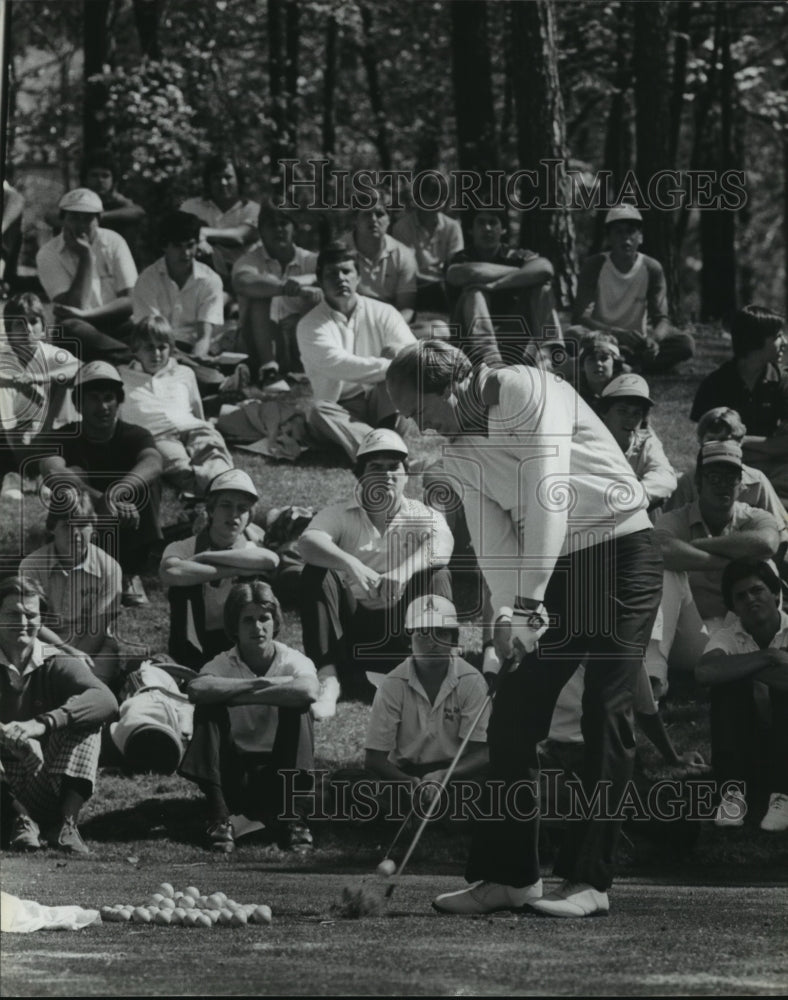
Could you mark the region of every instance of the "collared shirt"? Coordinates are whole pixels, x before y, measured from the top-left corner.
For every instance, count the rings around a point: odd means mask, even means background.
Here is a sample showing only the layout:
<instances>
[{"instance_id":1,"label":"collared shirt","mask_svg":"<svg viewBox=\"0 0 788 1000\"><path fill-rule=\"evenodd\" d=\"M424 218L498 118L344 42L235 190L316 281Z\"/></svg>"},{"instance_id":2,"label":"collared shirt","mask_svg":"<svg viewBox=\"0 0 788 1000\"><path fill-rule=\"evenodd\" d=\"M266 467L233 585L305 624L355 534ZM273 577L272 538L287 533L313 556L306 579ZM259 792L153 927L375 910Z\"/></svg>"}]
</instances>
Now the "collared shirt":
<instances>
[{"instance_id":1,"label":"collared shirt","mask_svg":"<svg viewBox=\"0 0 788 1000\"><path fill-rule=\"evenodd\" d=\"M699 386L691 409L690 419L697 422L704 413L713 408L723 406L735 409L740 415L749 435L772 436L780 423L788 423L788 374L782 372L772 363L766 365L762 374L751 389L741 378L735 359L730 359L706 377Z\"/></svg>"},{"instance_id":2,"label":"collared shirt","mask_svg":"<svg viewBox=\"0 0 788 1000\"><path fill-rule=\"evenodd\" d=\"M647 493L650 501L669 497L677 486L677 477L665 453L660 440L650 429L641 429L634 434L632 442L625 455L630 464Z\"/></svg>"},{"instance_id":3,"label":"collared shirt","mask_svg":"<svg viewBox=\"0 0 788 1000\"><path fill-rule=\"evenodd\" d=\"M85 309L92 310L111 303L136 284L138 274L129 247L121 236L110 230L99 228L91 246L95 261L92 273L93 277L87 299L82 305ZM36 259L39 279L49 299L54 300L69 290L77 273L79 262L77 254L66 246L62 233L39 249Z\"/></svg>"},{"instance_id":4,"label":"collared shirt","mask_svg":"<svg viewBox=\"0 0 788 1000\"><path fill-rule=\"evenodd\" d=\"M364 509L356 499L328 506L317 513L308 526L307 532L324 531L338 547L354 556L374 571L385 574L402 565L425 545L429 546L430 564L436 567L448 564L453 548L453 537L442 514L417 500L403 496L400 508L381 533L375 526ZM365 606L371 608L385 608L385 603L377 598L370 598L352 579L342 576L346 584L357 599Z\"/></svg>"},{"instance_id":5,"label":"collared shirt","mask_svg":"<svg viewBox=\"0 0 788 1000\"><path fill-rule=\"evenodd\" d=\"M730 520L723 530L714 536L703 519L698 501L683 507L658 517L654 528L660 534L690 543L696 539L726 536L737 532L765 530L771 528L779 531L779 526L774 517L765 511L756 509L739 501L734 502ZM722 569L688 570L691 590L699 613L704 620L723 618L728 614L721 592Z\"/></svg>"},{"instance_id":6,"label":"collared shirt","mask_svg":"<svg viewBox=\"0 0 788 1000\"><path fill-rule=\"evenodd\" d=\"M196 215L207 228L230 229L245 225L256 229L260 205L253 201L239 200L224 212L212 200L201 197L188 199L180 206L180 210ZM245 247L228 247L216 245L213 249L214 265L219 275L229 275L235 262L245 251Z\"/></svg>"},{"instance_id":7,"label":"collared shirt","mask_svg":"<svg viewBox=\"0 0 788 1000\"><path fill-rule=\"evenodd\" d=\"M183 286L179 287L168 273L165 258L161 257L142 272L132 292L133 316L135 321L150 316L161 316L169 322L175 332L192 340L196 338L195 323L206 322L220 328L224 322L224 307L222 282L217 273L205 264L194 260L191 274Z\"/></svg>"},{"instance_id":8,"label":"collared shirt","mask_svg":"<svg viewBox=\"0 0 788 1000\"><path fill-rule=\"evenodd\" d=\"M28 363L24 365L8 343L0 344L0 429L7 431L18 429L33 437L41 430L47 415L54 386L66 387L79 369L81 362L67 350L59 345L45 342L38 342ZM56 429L78 418L78 413L74 407L68 392L64 392L62 402L51 426ZM2 383L6 379L21 379L30 387L28 392Z\"/></svg>"},{"instance_id":9,"label":"collared shirt","mask_svg":"<svg viewBox=\"0 0 788 1000\"><path fill-rule=\"evenodd\" d=\"M192 369L170 358L164 368L152 375L146 373L139 362L135 361L118 369L124 382L125 398L120 409L121 418L128 423L142 426L155 437L182 433L205 424L203 409L196 378Z\"/></svg>"},{"instance_id":10,"label":"collared shirt","mask_svg":"<svg viewBox=\"0 0 788 1000\"><path fill-rule=\"evenodd\" d=\"M415 252L419 274L443 280L446 265L450 259L464 248L464 240L460 222L437 211L437 223L432 232L420 225L416 211L408 211L393 226L392 235Z\"/></svg>"},{"instance_id":11,"label":"collared shirt","mask_svg":"<svg viewBox=\"0 0 788 1000\"><path fill-rule=\"evenodd\" d=\"M19 568L20 575L37 584L46 596L48 614L55 614L60 620L51 626L61 639L81 650L97 635L111 635L120 604L121 588L121 570L117 562L102 549L90 542L85 559L78 565L68 567L61 563L53 541L23 558Z\"/></svg>"},{"instance_id":12,"label":"collared shirt","mask_svg":"<svg viewBox=\"0 0 788 1000\"><path fill-rule=\"evenodd\" d=\"M388 234L384 234L383 247L378 256L371 258L365 257L357 247L360 280L358 288L359 293L393 304L403 295L410 293L415 294L417 286L417 269L416 258L412 250Z\"/></svg>"},{"instance_id":13,"label":"collared shirt","mask_svg":"<svg viewBox=\"0 0 788 1000\"><path fill-rule=\"evenodd\" d=\"M315 274L318 254L294 245L294 253L292 259L284 265L270 255L261 241L241 256L234 265L232 271L233 283L241 276L250 276L254 278L269 276L279 279ZM277 322L289 315L300 314L304 311L304 300L299 297L276 295L271 298L270 317L272 321ZM239 321L243 324L245 312L250 298L239 292Z\"/></svg>"},{"instance_id":14,"label":"collared shirt","mask_svg":"<svg viewBox=\"0 0 788 1000\"><path fill-rule=\"evenodd\" d=\"M284 677L305 677L318 678L313 662L303 654L279 642L274 642L275 654L272 662L265 675L258 675L243 661L237 646L226 652L219 654L202 668L200 675L239 680L252 680L261 676L265 678ZM278 722L278 707L270 705L249 704L245 705L228 705L227 710L229 715L232 742L239 750L247 752L270 752L273 748Z\"/></svg>"},{"instance_id":15,"label":"collared shirt","mask_svg":"<svg viewBox=\"0 0 788 1000\"><path fill-rule=\"evenodd\" d=\"M299 321L297 329L298 344L305 371L312 385L314 400L334 402L360 394L367 386L384 381L390 361L380 356L384 347L393 347L395 353L402 347L415 342L415 337L399 312L392 306L360 294L349 318L324 302L318 304Z\"/></svg>"},{"instance_id":16,"label":"collared shirt","mask_svg":"<svg viewBox=\"0 0 788 1000\"><path fill-rule=\"evenodd\" d=\"M710 639L704 651L704 655L713 652L718 652L728 655L737 655L758 652L761 648L751 634L747 632L738 616L733 616L729 624L717 631ZM788 614L784 611L779 611L780 620L778 629L769 644L768 648L788 650Z\"/></svg>"},{"instance_id":17,"label":"collared shirt","mask_svg":"<svg viewBox=\"0 0 788 1000\"><path fill-rule=\"evenodd\" d=\"M431 703L418 676L413 658L409 657L383 678L375 696L368 725L365 748L369 750L387 751L391 762L399 766L443 761L454 758L464 738L470 732L472 741L485 744L489 712L489 707L481 715L472 731L471 724L487 698L487 685L479 671L458 656L453 655L435 701Z\"/></svg>"}]
</instances>

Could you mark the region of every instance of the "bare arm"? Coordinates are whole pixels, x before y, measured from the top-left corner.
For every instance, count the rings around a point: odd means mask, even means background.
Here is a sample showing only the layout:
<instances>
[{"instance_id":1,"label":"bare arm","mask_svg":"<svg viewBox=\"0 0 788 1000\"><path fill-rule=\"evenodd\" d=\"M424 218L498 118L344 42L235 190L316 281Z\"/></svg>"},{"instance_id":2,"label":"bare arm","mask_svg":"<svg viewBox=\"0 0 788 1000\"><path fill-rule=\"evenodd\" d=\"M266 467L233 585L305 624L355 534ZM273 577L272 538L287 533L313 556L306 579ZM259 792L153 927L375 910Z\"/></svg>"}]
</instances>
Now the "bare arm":
<instances>
[{"instance_id":1,"label":"bare arm","mask_svg":"<svg viewBox=\"0 0 788 1000\"><path fill-rule=\"evenodd\" d=\"M726 535L697 539L691 544L699 551L728 560L739 558L768 559L773 556L779 546L779 533L776 527L764 527L757 529L736 532Z\"/></svg>"},{"instance_id":2,"label":"bare arm","mask_svg":"<svg viewBox=\"0 0 788 1000\"><path fill-rule=\"evenodd\" d=\"M208 675L201 675L189 684L187 690L190 700L196 704L218 704L235 705L256 704L306 709L318 698L318 683L316 677L307 676L240 679L224 678Z\"/></svg>"},{"instance_id":3,"label":"bare arm","mask_svg":"<svg viewBox=\"0 0 788 1000\"><path fill-rule=\"evenodd\" d=\"M340 548L326 531L306 530L298 541L299 551L307 563L313 565L347 573L363 589L371 596L376 592L381 578L379 574L365 565L356 557Z\"/></svg>"},{"instance_id":4,"label":"bare arm","mask_svg":"<svg viewBox=\"0 0 788 1000\"><path fill-rule=\"evenodd\" d=\"M729 559L725 557L702 551L693 544L668 536L658 534L658 539L661 549L665 569L681 571L723 569Z\"/></svg>"},{"instance_id":5,"label":"bare arm","mask_svg":"<svg viewBox=\"0 0 788 1000\"><path fill-rule=\"evenodd\" d=\"M703 655L695 670L696 679L700 684L711 686L728 683L750 677L784 688L788 687L788 652L770 648L748 653L729 655L718 649L713 649Z\"/></svg>"},{"instance_id":6,"label":"bare arm","mask_svg":"<svg viewBox=\"0 0 788 1000\"><path fill-rule=\"evenodd\" d=\"M470 740L452 773L452 779L465 777L477 773L489 763L489 751L486 743ZM421 781L443 781L448 769L437 769L424 775Z\"/></svg>"},{"instance_id":7,"label":"bare arm","mask_svg":"<svg viewBox=\"0 0 788 1000\"><path fill-rule=\"evenodd\" d=\"M415 788L420 782L419 778L409 775L388 759L388 751L366 749L365 754L365 768L373 773L382 780L403 782L411 785Z\"/></svg>"},{"instance_id":8,"label":"bare arm","mask_svg":"<svg viewBox=\"0 0 788 1000\"><path fill-rule=\"evenodd\" d=\"M237 576L252 575L271 572L278 566L279 557L269 549L257 547L253 548L202 552L189 559L171 556L163 561L160 570L160 578L165 586L189 586L208 583Z\"/></svg>"},{"instance_id":9,"label":"bare arm","mask_svg":"<svg viewBox=\"0 0 788 1000\"><path fill-rule=\"evenodd\" d=\"M200 231L200 240L210 244L236 248L246 246L254 241L255 233L255 227L250 224L242 224L235 227L223 228L202 227Z\"/></svg>"},{"instance_id":10,"label":"bare arm","mask_svg":"<svg viewBox=\"0 0 788 1000\"><path fill-rule=\"evenodd\" d=\"M525 262L521 268L485 262L465 262L452 265L447 270L446 281L453 286L482 285L498 290L510 288L527 287L543 284L553 277L553 268L549 261L540 256Z\"/></svg>"}]
</instances>

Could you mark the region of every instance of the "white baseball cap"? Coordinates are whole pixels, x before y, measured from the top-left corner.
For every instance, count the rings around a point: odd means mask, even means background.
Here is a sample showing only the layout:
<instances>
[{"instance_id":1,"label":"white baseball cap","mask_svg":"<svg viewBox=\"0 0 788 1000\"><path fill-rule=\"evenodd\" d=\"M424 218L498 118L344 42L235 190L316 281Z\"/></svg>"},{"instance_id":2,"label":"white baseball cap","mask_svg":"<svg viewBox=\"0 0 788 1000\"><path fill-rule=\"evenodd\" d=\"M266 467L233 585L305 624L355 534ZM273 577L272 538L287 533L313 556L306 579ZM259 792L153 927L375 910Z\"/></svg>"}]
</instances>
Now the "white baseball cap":
<instances>
[{"instance_id":1,"label":"white baseball cap","mask_svg":"<svg viewBox=\"0 0 788 1000\"><path fill-rule=\"evenodd\" d=\"M98 194L87 188L76 188L64 194L60 201L58 206L61 211L81 212L95 214L101 214L103 211L103 204Z\"/></svg>"},{"instance_id":2,"label":"white baseball cap","mask_svg":"<svg viewBox=\"0 0 788 1000\"><path fill-rule=\"evenodd\" d=\"M601 398L637 398L646 401L649 405L653 405L653 401L650 397L648 384L644 378L636 374L628 374L618 375L608 383L601 392Z\"/></svg>"},{"instance_id":3,"label":"white baseball cap","mask_svg":"<svg viewBox=\"0 0 788 1000\"><path fill-rule=\"evenodd\" d=\"M395 431L385 428L377 428L369 432L362 440L357 451L356 458L360 458L366 455L379 452L395 452L407 457L409 453L407 446L402 438Z\"/></svg>"},{"instance_id":4,"label":"white baseball cap","mask_svg":"<svg viewBox=\"0 0 788 1000\"><path fill-rule=\"evenodd\" d=\"M446 598L438 595L430 594L416 599L410 604L406 612L405 623L406 630L411 631L421 628L441 628L450 629L459 627L455 605Z\"/></svg>"},{"instance_id":5,"label":"white baseball cap","mask_svg":"<svg viewBox=\"0 0 788 1000\"><path fill-rule=\"evenodd\" d=\"M703 443L700 450L701 462L702 467L715 464L729 464L741 470L743 462L742 458L743 454L741 446L736 440L726 440L722 441L710 441Z\"/></svg>"},{"instance_id":6,"label":"white baseball cap","mask_svg":"<svg viewBox=\"0 0 788 1000\"><path fill-rule=\"evenodd\" d=\"M208 495L223 491L236 491L248 494L257 501L260 497L251 478L246 472L240 469L230 469L216 475L209 485L208 490Z\"/></svg>"},{"instance_id":7,"label":"white baseball cap","mask_svg":"<svg viewBox=\"0 0 788 1000\"><path fill-rule=\"evenodd\" d=\"M621 221L625 221L643 223L642 215L634 205L628 204L622 204L609 210L605 218L605 225L615 222Z\"/></svg>"},{"instance_id":8,"label":"white baseball cap","mask_svg":"<svg viewBox=\"0 0 788 1000\"><path fill-rule=\"evenodd\" d=\"M100 381L117 383L123 386L123 380L115 367L108 362L99 360L90 362L83 365L76 374L74 381L74 387L80 387L92 382Z\"/></svg>"}]
</instances>

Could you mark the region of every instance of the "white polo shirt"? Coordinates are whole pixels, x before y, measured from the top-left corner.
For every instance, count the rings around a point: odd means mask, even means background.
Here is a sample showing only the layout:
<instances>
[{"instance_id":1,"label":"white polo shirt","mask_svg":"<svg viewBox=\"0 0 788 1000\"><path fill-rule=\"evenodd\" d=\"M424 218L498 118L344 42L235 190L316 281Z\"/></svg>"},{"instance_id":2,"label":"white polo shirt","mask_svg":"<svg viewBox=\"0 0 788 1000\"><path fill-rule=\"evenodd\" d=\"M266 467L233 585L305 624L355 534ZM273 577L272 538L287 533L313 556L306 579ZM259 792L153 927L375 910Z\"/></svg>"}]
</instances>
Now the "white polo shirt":
<instances>
[{"instance_id":1,"label":"white polo shirt","mask_svg":"<svg viewBox=\"0 0 788 1000\"><path fill-rule=\"evenodd\" d=\"M359 293L377 298L385 302L394 303L399 295L410 292L415 294L417 285L417 266L414 251L386 233L383 248L377 257L369 258L363 255L356 245L360 280L358 288Z\"/></svg>"},{"instance_id":2,"label":"white polo shirt","mask_svg":"<svg viewBox=\"0 0 788 1000\"><path fill-rule=\"evenodd\" d=\"M414 251L420 274L443 280L446 266L453 256L464 248L464 240L461 226L458 220L448 217L441 212L437 213L437 223L435 229L430 231L420 225L415 211L407 211L395 224L392 231L393 236Z\"/></svg>"},{"instance_id":3,"label":"white polo shirt","mask_svg":"<svg viewBox=\"0 0 788 1000\"><path fill-rule=\"evenodd\" d=\"M144 427L155 437L183 433L201 426L205 423L203 409L196 378L192 369L170 357L166 367L152 375L146 373L138 361L133 361L129 365L119 366L118 370L124 383L125 397L120 410L121 420Z\"/></svg>"},{"instance_id":4,"label":"white polo shirt","mask_svg":"<svg viewBox=\"0 0 788 1000\"><path fill-rule=\"evenodd\" d=\"M262 241L238 258L232 269L233 284L239 276L249 276L256 278L266 275L281 279L315 274L318 254L294 245L294 257L283 266L279 261L269 255ZM304 300L298 297L275 295L270 300L270 320L277 322L289 315L300 314L304 309ZM250 299L239 293L239 305L242 324L245 308Z\"/></svg>"},{"instance_id":5,"label":"white polo shirt","mask_svg":"<svg viewBox=\"0 0 788 1000\"><path fill-rule=\"evenodd\" d=\"M40 341L36 345L30 360L25 366L7 342L0 346L0 428L6 431L20 429L32 437L39 433L47 415L53 384L65 387L80 368L81 362L66 349L55 344ZM52 427L56 429L80 418L74 407L69 393L65 393L59 412L55 415ZM29 391L23 391L3 382L12 380L21 379L29 385Z\"/></svg>"},{"instance_id":6,"label":"white polo shirt","mask_svg":"<svg viewBox=\"0 0 788 1000\"><path fill-rule=\"evenodd\" d=\"M96 309L118 299L124 291L133 288L138 278L137 269L126 241L116 232L99 227L91 245L94 256L93 277L87 301L82 305L89 310ZM54 300L69 290L77 273L79 261L77 254L66 246L64 236L60 234L41 247L36 257L36 264L40 281L49 299Z\"/></svg>"},{"instance_id":7,"label":"white polo shirt","mask_svg":"<svg viewBox=\"0 0 788 1000\"><path fill-rule=\"evenodd\" d=\"M360 394L367 386L384 381L390 361L380 356L384 347L393 347L396 352L403 347L415 342L415 337L399 312L392 305L358 294L356 305L349 318L333 309L325 302L318 304L299 321L297 328L298 345L305 371L312 385L315 401L335 402Z\"/></svg>"},{"instance_id":8,"label":"white polo shirt","mask_svg":"<svg viewBox=\"0 0 788 1000\"><path fill-rule=\"evenodd\" d=\"M207 228L230 229L247 224L256 230L260 205L253 201L239 200L224 212L212 200L199 197L188 199L180 205L180 211L191 213L197 216ZM229 275L235 262L245 251L246 247L227 247L215 245L212 249L217 272L222 275Z\"/></svg>"},{"instance_id":9,"label":"white polo shirt","mask_svg":"<svg viewBox=\"0 0 788 1000\"><path fill-rule=\"evenodd\" d=\"M247 752L270 752L273 748L278 722L278 707L269 705L249 704L228 706L232 742L239 750ZM276 677L306 677L317 678L317 672L311 660L298 651L278 642L274 642L276 652L272 663L264 677L270 679ZM237 645L229 651L219 654L202 668L200 675L239 680L251 680L259 677L242 661Z\"/></svg>"},{"instance_id":10,"label":"white polo shirt","mask_svg":"<svg viewBox=\"0 0 788 1000\"><path fill-rule=\"evenodd\" d=\"M435 701L431 703L418 677L413 659L409 657L382 680L375 695L368 726L365 749L389 752L389 760L397 766L445 761L455 756L463 739L471 731L471 741L485 743L490 706L481 715L473 731L470 726L487 698L487 685L480 672L457 655L453 655Z\"/></svg>"},{"instance_id":11,"label":"white polo shirt","mask_svg":"<svg viewBox=\"0 0 788 1000\"><path fill-rule=\"evenodd\" d=\"M704 655L713 652L718 652L728 655L737 655L758 652L761 648L750 634L744 628L739 618L734 616L731 623L717 630L710 639L704 651ZM780 611L780 625L768 648L788 650L788 614L784 611Z\"/></svg>"},{"instance_id":12,"label":"white polo shirt","mask_svg":"<svg viewBox=\"0 0 788 1000\"><path fill-rule=\"evenodd\" d=\"M161 316L168 321L176 333L186 334L189 339L196 338L195 323L206 322L220 328L224 322L223 288L221 279L213 269L198 261L193 262L191 275L183 286L179 287L169 275L164 257L156 261L142 272L132 292L133 316L135 321L151 316Z\"/></svg>"}]
</instances>

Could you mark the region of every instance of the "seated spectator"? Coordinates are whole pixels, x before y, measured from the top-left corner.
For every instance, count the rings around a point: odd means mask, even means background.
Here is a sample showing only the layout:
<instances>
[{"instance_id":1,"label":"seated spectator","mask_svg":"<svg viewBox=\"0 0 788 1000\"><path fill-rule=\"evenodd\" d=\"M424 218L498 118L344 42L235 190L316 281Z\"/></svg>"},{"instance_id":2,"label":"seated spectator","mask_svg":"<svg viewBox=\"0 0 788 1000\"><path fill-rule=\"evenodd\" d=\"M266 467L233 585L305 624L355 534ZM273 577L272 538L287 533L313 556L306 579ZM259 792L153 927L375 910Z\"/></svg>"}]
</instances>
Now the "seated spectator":
<instances>
[{"instance_id":1,"label":"seated spectator","mask_svg":"<svg viewBox=\"0 0 788 1000\"><path fill-rule=\"evenodd\" d=\"M451 258L446 274L447 288L452 308L451 318L459 332L453 334L454 343L463 350L474 364L482 362L493 365L522 363L526 346L530 340L561 340L561 331L555 311L552 289L553 267L548 260L529 250L511 248L502 241L505 233L505 215L500 211L488 209L472 209L469 245Z\"/></svg>"},{"instance_id":2,"label":"seated spectator","mask_svg":"<svg viewBox=\"0 0 788 1000\"><path fill-rule=\"evenodd\" d=\"M763 307L750 305L736 313L731 328L733 357L705 378L697 390L689 418L696 421L711 408L720 406L731 407L738 412L746 428L746 434L742 442L743 455L746 462L765 473L784 504L788 504L788 374L779 367L786 343L784 316Z\"/></svg>"},{"instance_id":3,"label":"seated spectator","mask_svg":"<svg viewBox=\"0 0 788 1000\"><path fill-rule=\"evenodd\" d=\"M578 357L578 379L576 387L582 398L595 410L602 392L606 385L625 370L616 338L612 334L593 331L584 335L580 341Z\"/></svg>"},{"instance_id":4,"label":"seated spectator","mask_svg":"<svg viewBox=\"0 0 788 1000\"><path fill-rule=\"evenodd\" d=\"M62 220L62 233L41 247L36 258L39 279L48 297L54 304L54 318L63 326L63 337L75 339L81 344L81 361L107 360L117 364L130 360L130 352L125 340L132 312L131 291L137 280L137 270L127 243L116 233L98 225L104 207L99 196L87 188L77 188L66 193L59 203Z\"/></svg>"},{"instance_id":5,"label":"seated spectator","mask_svg":"<svg viewBox=\"0 0 788 1000\"><path fill-rule=\"evenodd\" d=\"M113 558L93 542L96 520L95 510L87 494L64 489L50 501L45 524L52 540L24 558L19 566L19 575L36 587L44 597L49 620L52 615L57 619L39 631L42 640L71 654L86 658L96 676L114 690L120 669L119 648L114 629L120 606L122 577L120 567Z\"/></svg>"},{"instance_id":6,"label":"seated spectator","mask_svg":"<svg viewBox=\"0 0 788 1000\"><path fill-rule=\"evenodd\" d=\"M415 254L417 266L417 282L416 309L447 312L449 308L445 285L445 272L451 258L464 249L464 240L460 222L442 213L442 195L440 182L431 174L424 174L418 192L418 199L395 223L392 230L393 237L412 250Z\"/></svg>"},{"instance_id":7,"label":"seated spectator","mask_svg":"<svg viewBox=\"0 0 788 1000\"><path fill-rule=\"evenodd\" d=\"M741 448L735 441L711 441L701 446L697 462L696 477L698 501L659 517L655 526L666 569L687 572L694 602L711 635L722 623L727 611L721 592L722 571L730 560L739 558L768 559L774 556L779 546L779 526L772 516L738 501L742 472Z\"/></svg>"},{"instance_id":8,"label":"seated spectator","mask_svg":"<svg viewBox=\"0 0 788 1000\"><path fill-rule=\"evenodd\" d=\"M74 402L81 415L81 422L63 426L58 444L60 454L47 456L41 460L41 472L54 492L67 484L88 495L100 517L110 516L115 523L108 535L101 539L100 544L116 557L123 571L123 603L132 607L148 602L139 574L145 567L151 550L161 537L159 514L162 461L152 436L147 430L119 419L119 408L124 398L123 382L116 369L107 363L98 361L83 365L77 374L72 392Z\"/></svg>"},{"instance_id":9,"label":"seated spectator","mask_svg":"<svg viewBox=\"0 0 788 1000\"><path fill-rule=\"evenodd\" d=\"M407 323L411 323L415 315L417 282L417 268L415 255L411 249L388 234L390 219L388 208L382 195L378 193L376 203L369 209L358 209L354 218L353 241L357 254L357 265L360 278L358 289L359 293L393 305L400 312Z\"/></svg>"},{"instance_id":10,"label":"seated spectator","mask_svg":"<svg viewBox=\"0 0 788 1000\"><path fill-rule=\"evenodd\" d=\"M481 776L489 763L486 735L489 707L479 715L487 700L488 690L481 673L457 654L459 627L454 604L438 595L428 595L413 602L406 613L405 627L410 636L412 654L383 678L375 694L365 740L365 767L375 778L390 782L407 782L415 788L424 781L441 782L472 725L471 738L453 773L454 780Z\"/></svg>"},{"instance_id":11,"label":"seated spectator","mask_svg":"<svg viewBox=\"0 0 788 1000\"><path fill-rule=\"evenodd\" d=\"M167 320L159 316L151 316L136 322L130 340L135 360L119 369L124 385L125 397L120 410L121 417L126 423L138 425L151 433L163 464L163 476L179 490L195 491L198 496L204 495L210 482L218 475L233 467L233 461L222 436L205 418L194 371L171 355L174 349L173 332Z\"/></svg>"},{"instance_id":12,"label":"seated spectator","mask_svg":"<svg viewBox=\"0 0 788 1000\"><path fill-rule=\"evenodd\" d=\"M780 609L780 582L770 565L762 561L738 559L727 564L722 576L722 592L725 603L734 618L711 638L695 673L699 682L710 687L712 764L723 793L715 822L719 826L741 826L748 810L763 815L759 828L773 832L788 831L788 615ZM759 710L757 689L765 684L772 717L767 724Z\"/></svg>"},{"instance_id":13,"label":"seated spectator","mask_svg":"<svg viewBox=\"0 0 788 1000\"><path fill-rule=\"evenodd\" d=\"M431 593L451 599L451 580L448 565L454 540L442 515L419 501L405 497L408 450L403 440L388 428L371 431L361 443L354 472L358 482L353 498L332 504L317 513L299 539L298 548L306 563L301 575L301 617L305 651L318 668L321 685L320 700L312 709L317 719L334 715L340 682L347 695L371 693L364 671L388 672L408 654L408 642L404 630L405 611L416 597Z\"/></svg>"},{"instance_id":14,"label":"seated spectator","mask_svg":"<svg viewBox=\"0 0 788 1000\"><path fill-rule=\"evenodd\" d=\"M81 809L94 791L100 748L100 728L117 712L117 702L108 688L96 677L82 659L59 653L40 643L40 594L31 584L17 577L0 582L0 758L3 787L11 798L11 809L3 809L4 816L13 815L10 848L25 851L43 847L41 828L47 845L67 853L90 854L76 826Z\"/></svg>"},{"instance_id":15,"label":"seated spectator","mask_svg":"<svg viewBox=\"0 0 788 1000\"><path fill-rule=\"evenodd\" d=\"M210 660L186 689L195 706L194 735L180 767L180 774L197 784L206 797L208 812L207 836L212 850L228 854L235 849L235 834L230 817L234 813L262 821L282 848L310 849L313 839L305 820L285 821L278 817L292 811L295 803L286 801L283 770L311 771L314 766L314 744L309 707L317 697L318 685L314 664L303 654L275 640L283 622L279 602L267 584L255 581L236 584L228 595L224 611L224 624L233 647Z\"/></svg>"},{"instance_id":16,"label":"seated spectator","mask_svg":"<svg viewBox=\"0 0 788 1000\"><path fill-rule=\"evenodd\" d=\"M664 500L672 494L677 484L676 475L655 432L647 424L647 418L653 404L646 381L633 373L616 376L602 391L597 410L602 421L611 433L632 467L648 496L649 511L660 506Z\"/></svg>"},{"instance_id":17,"label":"seated spectator","mask_svg":"<svg viewBox=\"0 0 788 1000\"><path fill-rule=\"evenodd\" d=\"M27 461L49 452L46 435L76 418L77 414L71 403L67 387L80 365L79 360L62 346L47 342L46 319L42 303L36 295L25 293L8 300L3 307L4 342L0 343L0 477L5 475L4 496L14 489L21 499L21 484L17 473Z\"/></svg>"},{"instance_id":18,"label":"seated spectator","mask_svg":"<svg viewBox=\"0 0 788 1000\"><path fill-rule=\"evenodd\" d=\"M693 356L695 343L689 334L679 332L669 324L667 290L663 268L657 260L639 252L643 239L641 214L633 205L621 205L608 211L604 222L609 251L591 256L581 268L573 314L573 323L588 325L615 336L626 361L639 371L655 373L667 371L679 363Z\"/></svg>"},{"instance_id":19,"label":"seated spectator","mask_svg":"<svg viewBox=\"0 0 788 1000\"><path fill-rule=\"evenodd\" d=\"M308 416L309 429L318 442L340 447L353 463L360 442L374 426L396 426L398 416L386 389L385 376L391 359L401 347L416 340L395 307L357 293L360 279L355 252L340 244L329 244L318 256L316 277L325 298L301 319L297 327L298 348L313 390L313 404Z\"/></svg>"},{"instance_id":20,"label":"seated spectator","mask_svg":"<svg viewBox=\"0 0 788 1000\"><path fill-rule=\"evenodd\" d=\"M788 513L766 475L759 470L743 463L742 478L739 500L753 507L765 510L774 516L781 526L780 533L782 543L788 542ZM696 426L700 446L707 441L733 440L741 444L746 434L746 429L738 413L729 407L714 407L701 416ZM676 489L663 506L664 511L673 510L697 500L697 491L694 474L685 472L679 479Z\"/></svg>"},{"instance_id":21,"label":"seated spectator","mask_svg":"<svg viewBox=\"0 0 788 1000\"><path fill-rule=\"evenodd\" d=\"M181 211L196 215L202 223L199 235L201 257L212 265L222 279L226 291L230 291L230 279L232 268L248 246L256 241L259 204L244 197L244 175L230 154L219 152L207 158L203 171L203 196L187 199L180 207Z\"/></svg>"},{"instance_id":22,"label":"seated spectator","mask_svg":"<svg viewBox=\"0 0 788 1000\"><path fill-rule=\"evenodd\" d=\"M259 497L251 478L241 469L232 469L217 476L209 485L206 504L207 526L197 535L167 545L162 556L159 577L168 591L170 606L170 629L168 652L179 664L199 670L208 659L230 648L231 643L224 629L224 607L235 578L273 573L278 564L278 556L258 543L262 533L252 522L253 508Z\"/></svg>"},{"instance_id":23,"label":"seated spectator","mask_svg":"<svg viewBox=\"0 0 788 1000\"><path fill-rule=\"evenodd\" d=\"M100 197L103 207L101 221L103 228L115 231L126 241L135 259L139 259L141 230L146 218L145 210L117 190L116 183L119 175L116 161L108 150L96 148L89 152L83 160L81 170L81 181L84 187L94 192Z\"/></svg>"},{"instance_id":24,"label":"seated spectator","mask_svg":"<svg viewBox=\"0 0 788 1000\"><path fill-rule=\"evenodd\" d=\"M269 201L260 208L258 227L261 242L241 256L233 267L232 282L239 301L239 322L244 345L249 351L255 373L263 366L264 371L282 374L303 370L298 351L295 330L299 319L320 301L322 296L315 284L316 254L298 246L293 242L295 212L277 208Z\"/></svg>"}]
</instances>

